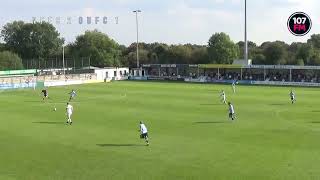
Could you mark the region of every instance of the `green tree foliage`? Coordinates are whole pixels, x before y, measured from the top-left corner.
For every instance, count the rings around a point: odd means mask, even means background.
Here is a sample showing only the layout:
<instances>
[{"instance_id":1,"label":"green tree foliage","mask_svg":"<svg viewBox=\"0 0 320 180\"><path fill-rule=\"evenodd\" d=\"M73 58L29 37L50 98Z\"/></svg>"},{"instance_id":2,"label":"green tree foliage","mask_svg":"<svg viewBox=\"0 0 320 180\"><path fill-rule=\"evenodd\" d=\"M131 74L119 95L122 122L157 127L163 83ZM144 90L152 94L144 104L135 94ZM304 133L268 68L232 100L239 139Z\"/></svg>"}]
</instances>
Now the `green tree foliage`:
<instances>
[{"instance_id":1,"label":"green tree foliage","mask_svg":"<svg viewBox=\"0 0 320 180\"><path fill-rule=\"evenodd\" d=\"M297 59L296 64L296 65L303 66L304 66L304 62L303 59Z\"/></svg>"},{"instance_id":2,"label":"green tree foliage","mask_svg":"<svg viewBox=\"0 0 320 180\"><path fill-rule=\"evenodd\" d=\"M158 43L153 46L153 51L157 57L157 63L167 63L169 62L167 58L167 53L168 55L169 49L170 47L166 44L162 44Z\"/></svg>"},{"instance_id":3,"label":"green tree foliage","mask_svg":"<svg viewBox=\"0 0 320 180\"><path fill-rule=\"evenodd\" d=\"M170 46L165 44L159 43L145 44L147 43L140 43L139 46L139 55L140 63L145 64L189 64L208 63L208 55L206 46L202 46L189 44L179 45L172 45ZM122 53L125 58L131 66L135 67L136 61L136 45L137 44L133 43Z\"/></svg>"},{"instance_id":4,"label":"green tree foliage","mask_svg":"<svg viewBox=\"0 0 320 180\"><path fill-rule=\"evenodd\" d=\"M302 59L304 62L304 64L309 64L309 63L311 59L309 59L313 56L314 52L313 47L311 44L304 43L300 43L298 47L296 53L296 59Z\"/></svg>"},{"instance_id":5,"label":"green tree foliage","mask_svg":"<svg viewBox=\"0 0 320 180\"><path fill-rule=\"evenodd\" d=\"M208 48L208 52L211 63L226 64L232 64L233 60L237 58L239 53L239 47L231 41L230 37L227 34L223 33L216 33L209 38Z\"/></svg>"},{"instance_id":6,"label":"green tree foliage","mask_svg":"<svg viewBox=\"0 0 320 180\"><path fill-rule=\"evenodd\" d=\"M260 54L256 54L253 58L253 64L257 64L262 65L266 64L266 58L262 53Z\"/></svg>"},{"instance_id":7,"label":"green tree foliage","mask_svg":"<svg viewBox=\"0 0 320 180\"><path fill-rule=\"evenodd\" d=\"M309 44L311 44L314 48L319 49L320 49L320 34L314 34L310 36L312 37L306 42Z\"/></svg>"},{"instance_id":8,"label":"green tree foliage","mask_svg":"<svg viewBox=\"0 0 320 180\"><path fill-rule=\"evenodd\" d=\"M16 53L23 58L28 59L42 57L40 58L50 57L56 55L61 49L62 45L64 41L63 39L59 37L60 35L53 25L45 22L39 23L25 23L22 21L14 21L14 22L6 24L1 32L1 36L6 44L6 48L11 51Z\"/></svg>"},{"instance_id":9,"label":"green tree foliage","mask_svg":"<svg viewBox=\"0 0 320 180\"><path fill-rule=\"evenodd\" d=\"M319 66L320 64L320 52L318 51L314 51L314 52L310 58L309 63L308 61L308 65L312 65Z\"/></svg>"},{"instance_id":10,"label":"green tree foliage","mask_svg":"<svg viewBox=\"0 0 320 180\"><path fill-rule=\"evenodd\" d=\"M253 58L255 55L256 50L257 46L254 42L250 41L248 41L248 57L249 59L253 59ZM244 41L239 41L237 44L239 48L239 54L238 59L244 59Z\"/></svg>"},{"instance_id":11,"label":"green tree foliage","mask_svg":"<svg viewBox=\"0 0 320 180\"><path fill-rule=\"evenodd\" d=\"M270 42L262 44L263 52L264 57L265 55L265 64L272 65L286 64L287 60L287 44L283 43L285 42L278 41L274 41L276 42Z\"/></svg>"},{"instance_id":12,"label":"green tree foliage","mask_svg":"<svg viewBox=\"0 0 320 180\"><path fill-rule=\"evenodd\" d=\"M190 64L208 64L210 63L208 53L207 47L203 46L199 46L197 47L193 50L191 55L192 59L192 63Z\"/></svg>"},{"instance_id":13,"label":"green tree foliage","mask_svg":"<svg viewBox=\"0 0 320 180\"><path fill-rule=\"evenodd\" d=\"M0 44L0 52L5 50L5 44L1 43Z\"/></svg>"},{"instance_id":14,"label":"green tree foliage","mask_svg":"<svg viewBox=\"0 0 320 180\"><path fill-rule=\"evenodd\" d=\"M121 57L121 50L119 45L105 34L96 30L92 31L86 31L84 35L79 35L76 39L75 43L70 46L71 53L76 57L90 57L92 66L102 67L111 66L120 66L121 60L120 55Z\"/></svg>"},{"instance_id":15,"label":"green tree foliage","mask_svg":"<svg viewBox=\"0 0 320 180\"><path fill-rule=\"evenodd\" d=\"M182 44L170 45L163 43L139 43L139 56L140 64L207 64L212 63L227 64L231 64L234 59L243 59L244 44L243 40L235 44L228 35L224 33L216 33L211 36L207 45ZM13 21L15 22L5 24L1 31L1 40L5 43L0 43L0 52L7 50L16 54L23 59L43 59L53 57L62 57L62 45L64 41L60 36L59 32L55 29L53 25L44 22L40 23L26 23L22 21ZM136 42L128 46L120 45L105 34L96 30L93 31L88 31L77 37L75 42L65 46L65 56L77 60L90 57L91 65L100 67L111 66L123 66L136 67ZM248 41L248 47L249 59L253 59L253 64L268 64L272 65L276 64L297 65L320 65L320 34L313 34L307 42L295 42L289 45L281 41L269 42L264 42L259 46L252 41Z\"/></svg>"},{"instance_id":16,"label":"green tree foliage","mask_svg":"<svg viewBox=\"0 0 320 180\"><path fill-rule=\"evenodd\" d=\"M167 55L167 57L170 63L181 64L190 64L191 58L191 56L192 50L190 46L178 45L175 45L171 46Z\"/></svg>"},{"instance_id":17,"label":"green tree foliage","mask_svg":"<svg viewBox=\"0 0 320 180\"><path fill-rule=\"evenodd\" d=\"M23 69L22 61L20 57L18 55L8 51L4 51L0 52L0 70L4 70L19 69Z\"/></svg>"}]
</instances>

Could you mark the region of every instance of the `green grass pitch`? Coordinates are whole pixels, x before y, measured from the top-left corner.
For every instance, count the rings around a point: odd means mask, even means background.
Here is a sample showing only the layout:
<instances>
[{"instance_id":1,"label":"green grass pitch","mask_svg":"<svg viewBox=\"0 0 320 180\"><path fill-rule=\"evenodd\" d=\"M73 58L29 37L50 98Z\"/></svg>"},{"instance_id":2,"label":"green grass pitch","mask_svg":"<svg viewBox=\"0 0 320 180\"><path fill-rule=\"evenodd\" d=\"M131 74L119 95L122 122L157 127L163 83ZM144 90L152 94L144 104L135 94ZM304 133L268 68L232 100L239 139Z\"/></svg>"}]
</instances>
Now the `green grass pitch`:
<instances>
[{"instance_id":1,"label":"green grass pitch","mask_svg":"<svg viewBox=\"0 0 320 180\"><path fill-rule=\"evenodd\" d=\"M49 88L50 101L43 103L39 91L28 90L6 91L0 92L0 179L9 180L17 179L40 180L71 180L128 179L132 180L173 179L206 179L219 180L242 179L262 180L266 179L297 180L320 179L320 116L319 88L294 88L297 98L297 104L291 105L289 97L290 87L237 86L237 94L232 93L231 85L216 85L148 82L116 82L107 84L96 84ZM74 107L73 126L66 125L65 106L72 88L76 89L78 95L72 104ZM227 119L228 109L226 105L221 104L219 94L224 88L228 101L233 101L238 119L234 123ZM139 139L138 124L142 119L148 127L151 145L147 148L143 140ZM58 111L52 111L55 105Z\"/></svg>"}]
</instances>

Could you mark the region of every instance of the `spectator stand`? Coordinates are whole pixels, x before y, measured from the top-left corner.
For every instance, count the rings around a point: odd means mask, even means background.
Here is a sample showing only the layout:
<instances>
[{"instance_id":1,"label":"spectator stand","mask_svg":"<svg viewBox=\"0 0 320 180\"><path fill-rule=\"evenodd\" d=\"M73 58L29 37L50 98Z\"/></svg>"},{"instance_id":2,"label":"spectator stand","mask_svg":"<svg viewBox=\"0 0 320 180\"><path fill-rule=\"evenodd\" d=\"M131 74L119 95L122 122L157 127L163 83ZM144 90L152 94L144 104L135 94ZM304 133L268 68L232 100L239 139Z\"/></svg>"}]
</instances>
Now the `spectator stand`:
<instances>
[{"instance_id":1,"label":"spectator stand","mask_svg":"<svg viewBox=\"0 0 320 180\"><path fill-rule=\"evenodd\" d=\"M282 65L233 65L211 64L197 64L199 65L191 64L192 65L184 64L143 64L142 67L145 73L146 79L173 80L182 79L182 78L195 81L201 79L201 83L205 78L205 82L218 83L229 83L235 80L241 81L242 83L251 84L275 84L282 85L280 84L290 85L290 83L293 85L304 85L304 84L308 85L312 84L312 86L320 86L320 66L304 66Z\"/></svg>"}]
</instances>

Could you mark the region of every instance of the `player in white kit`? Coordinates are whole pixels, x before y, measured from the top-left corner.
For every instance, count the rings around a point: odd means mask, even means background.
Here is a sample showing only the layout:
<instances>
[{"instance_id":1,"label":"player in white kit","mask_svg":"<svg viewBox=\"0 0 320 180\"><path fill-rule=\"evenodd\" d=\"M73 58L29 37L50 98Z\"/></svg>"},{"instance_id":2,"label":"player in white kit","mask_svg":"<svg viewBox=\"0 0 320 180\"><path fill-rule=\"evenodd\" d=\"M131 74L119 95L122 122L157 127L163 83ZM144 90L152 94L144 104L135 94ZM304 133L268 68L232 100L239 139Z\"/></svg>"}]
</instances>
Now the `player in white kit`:
<instances>
[{"instance_id":1,"label":"player in white kit","mask_svg":"<svg viewBox=\"0 0 320 180\"><path fill-rule=\"evenodd\" d=\"M225 105L226 103L226 95L224 91L222 91L220 95L221 99L221 103L222 101Z\"/></svg>"},{"instance_id":2,"label":"player in white kit","mask_svg":"<svg viewBox=\"0 0 320 180\"><path fill-rule=\"evenodd\" d=\"M139 124L140 130L139 129L140 133L140 137L141 139L145 139L145 140L147 144L147 146L149 146L148 131L145 125L141 120L140 122L140 126Z\"/></svg>"},{"instance_id":3,"label":"player in white kit","mask_svg":"<svg viewBox=\"0 0 320 180\"><path fill-rule=\"evenodd\" d=\"M72 124L71 115L72 117L73 110L73 106L71 104L67 103L66 111L67 117L67 123L70 123L70 126Z\"/></svg>"},{"instance_id":4,"label":"player in white kit","mask_svg":"<svg viewBox=\"0 0 320 180\"><path fill-rule=\"evenodd\" d=\"M291 101L293 105L296 101L295 94L291 88L290 95L289 93L291 100Z\"/></svg>"},{"instance_id":5,"label":"player in white kit","mask_svg":"<svg viewBox=\"0 0 320 180\"><path fill-rule=\"evenodd\" d=\"M234 93L236 93L236 85L237 81L235 79L232 83L232 88Z\"/></svg>"}]
</instances>

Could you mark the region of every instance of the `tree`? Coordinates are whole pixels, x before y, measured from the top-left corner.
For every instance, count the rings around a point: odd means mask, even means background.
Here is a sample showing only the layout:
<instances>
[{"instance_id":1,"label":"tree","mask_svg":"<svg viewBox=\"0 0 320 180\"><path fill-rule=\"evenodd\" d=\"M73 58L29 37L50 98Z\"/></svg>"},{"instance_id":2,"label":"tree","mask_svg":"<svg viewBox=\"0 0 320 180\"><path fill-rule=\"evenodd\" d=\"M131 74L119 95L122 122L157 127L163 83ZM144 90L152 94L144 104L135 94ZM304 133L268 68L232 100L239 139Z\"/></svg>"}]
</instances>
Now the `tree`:
<instances>
[{"instance_id":1,"label":"tree","mask_svg":"<svg viewBox=\"0 0 320 180\"><path fill-rule=\"evenodd\" d=\"M121 45L120 44L119 49L121 53L120 58L120 64L123 66L129 67L129 63L126 56L127 47L123 45Z\"/></svg>"},{"instance_id":2,"label":"tree","mask_svg":"<svg viewBox=\"0 0 320 180\"><path fill-rule=\"evenodd\" d=\"M109 66L121 66L120 61L121 51L120 47L115 41L111 39L105 34L96 30L92 31L86 31L84 35L79 35L76 39L75 43L71 45L71 53L72 53L74 57L90 57L92 66L102 67Z\"/></svg>"},{"instance_id":3,"label":"tree","mask_svg":"<svg viewBox=\"0 0 320 180\"><path fill-rule=\"evenodd\" d=\"M301 42L295 42L291 43L292 44L288 47L288 51L294 53L296 53L301 45L304 43Z\"/></svg>"},{"instance_id":4,"label":"tree","mask_svg":"<svg viewBox=\"0 0 320 180\"><path fill-rule=\"evenodd\" d=\"M254 56L255 55L254 52L257 47L257 46L254 42L250 41L248 41L248 59L252 59ZM244 41L239 41L237 44L239 48L239 54L238 58L240 59L244 59L244 45L245 45Z\"/></svg>"},{"instance_id":5,"label":"tree","mask_svg":"<svg viewBox=\"0 0 320 180\"><path fill-rule=\"evenodd\" d=\"M296 65L298 63L297 60L296 55L299 48L303 43L299 42L294 42L290 44L287 50L288 55L287 58L287 63L285 64L290 65Z\"/></svg>"},{"instance_id":6,"label":"tree","mask_svg":"<svg viewBox=\"0 0 320 180\"><path fill-rule=\"evenodd\" d=\"M206 47L204 46L200 46L202 47L197 47L192 51L192 55L191 56L193 60L192 59L191 64L206 64L210 63L208 55L208 51Z\"/></svg>"},{"instance_id":7,"label":"tree","mask_svg":"<svg viewBox=\"0 0 320 180\"><path fill-rule=\"evenodd\" d=\"M307 43L310 44L315 48L320 49L320 34L312 34L310 39L308 39Z\"/></svg>"},{"instance_id":8,"label":"tree","mask_svg":"<svg viewBox=\"0 0 320 180\"><path fill-rule=\"evenodd\" d=\"M150 59L150 54L147 50L143 49L140 49L139 52L139 63L142 64L151 64ZM127 63L126 64L130 67L136 67L137 63L137 60L136 51L132 52L131 52L127 55L126 56Z\"/></svg>"},{"instance_id":9,"label":"tree","mask_svg":"<svg viewBox=\"0 0 320 180\"><path fill-rule=\"evenodd\" d=\"M191 48L184 45L172 45L169 50L167 56L167 60L168 58L169 63L176 64L189 64L191 59Z\"/></svg>"},{"instance_id":10,"label":"tree","mask_svg":"<svg viewBox=\"0 0 320 180\"><path fill-rule=\"evenodd\" d=\"M315 51L310 58L309 63L308 61L308 65L310 65L319 66L320 64L320 52L316 51Z\"/></svg>"},{"instance_id":11,"label":"tree","mask_svg":"<svg viewBox=\"0 0 320 180\"><path fill-rule=\"evenodd\" d=\"M295 65L304 66L304 63L303 59L297 59L297 62L296 60L297 64Z\"/></svg>"},{"instance_id":12,"label":"tree","mask_svg":"<svg viewBox=\"0 0 320 180\"><path fill-rule=\"evenodd\" d=\"M262 54L256 54L253 58L253 64L257 64L261 65L266 64L266 57Z\"/></svg>"},{"instance_id":13,"label":"tree","mask_svg":"<svg viewBox=\"0 0 320 180\"><path fill-rule=\"evenodd\" d=\"M23 66L21 58L17 55L11 52L7 51L2 51L4 52L0 52L0 70L6 70L19 69L23 69Z\"/></svg>"},{"instance_id":14,"label":"tree","mask_svg":"<svg viewBox=\"0 0 320 180\"><path fill-rule=\"evenodd\" d=\"M3 51L5 51L5 44L1 43L0 44L0 52Z\"/></svg>"},{"instance_id":15,"label":"tree","mask_svg":"<svg viewBox=\"0 0 320 180\"><path fill-rule=\"evenodd\" d=\"M168 63L168 59L167 58L169 50L169 46L166 44L162 44L159 43L155 44L153 48L153 52L157 55L158 59L158 63Z\"/></svg>"},{"instance_id":16,"label":"tree","mask_svg":"<svg viewBox=\"0 0 320 180\"><path fill-rule=\"evenodd\" d=\"M264 44L263 45L263 53L266 59L265 63L269 65L273 65L286 64L287 60L287 46L284 42L276 41L275 42L271 42Z\"/></svg>"},{"instance_id":17,"label":"tree","mask_svg":"<svg viewBox=\"0 0 320 180\"><path fill-rule=\"evenodd\" d=\"M57 52L61 51L61 48L64 41L63 39L59 37L60 35L57 31L53 25L45 22L37 23L25 23L22 21L14 21L14 22L6 24L1 32L1 36L6 44L6 48L11 51L16 53L23 58L29 59L34 58L41 58L53 56L57 54Z\"/></svg>"},{"instance_id":18,"label":"tree","mask_svg":"<svg viewBox=\"0 0 320 180\"><path fill-rule=\"evenodd\" d=\"M149 44L145 43L141 43L139 46L139 55L141 64L158 64L156 63L165 64L191 64L195 63L200 62L208 63L208 55L206 46L193 45L191 44L169 45L161 43L153 43ZM123 55L130 66L135 65L136 57L136 43L132 43L127 49L123 51L122 55Z\"/></svg>"},{"instance_id":19,"label":"tree","mask_svg":"<svg viewBox=\"0 0 320 180\"><path fill-rule=\"evenodd\" d=\"M298 47L296 53L296 59L302 59L304 62L304 64L309 65L309 62L311 57L314 53L313 46L311 44L305 43L300 43Z\"/></svg>"},{"instance_id":20,"label":"tree","mask_svg":"<svg viewBox=\"0 0 320 180\"><path fill-rule=\"evenodd\" d=\"M239 50L238 46L231 41L229 36L227 34L223 33L216 33L209 38L208 49L208 53L211 63L226 64L232 64L234 59L238 58Z\"/></svg>"}]
</instances>

